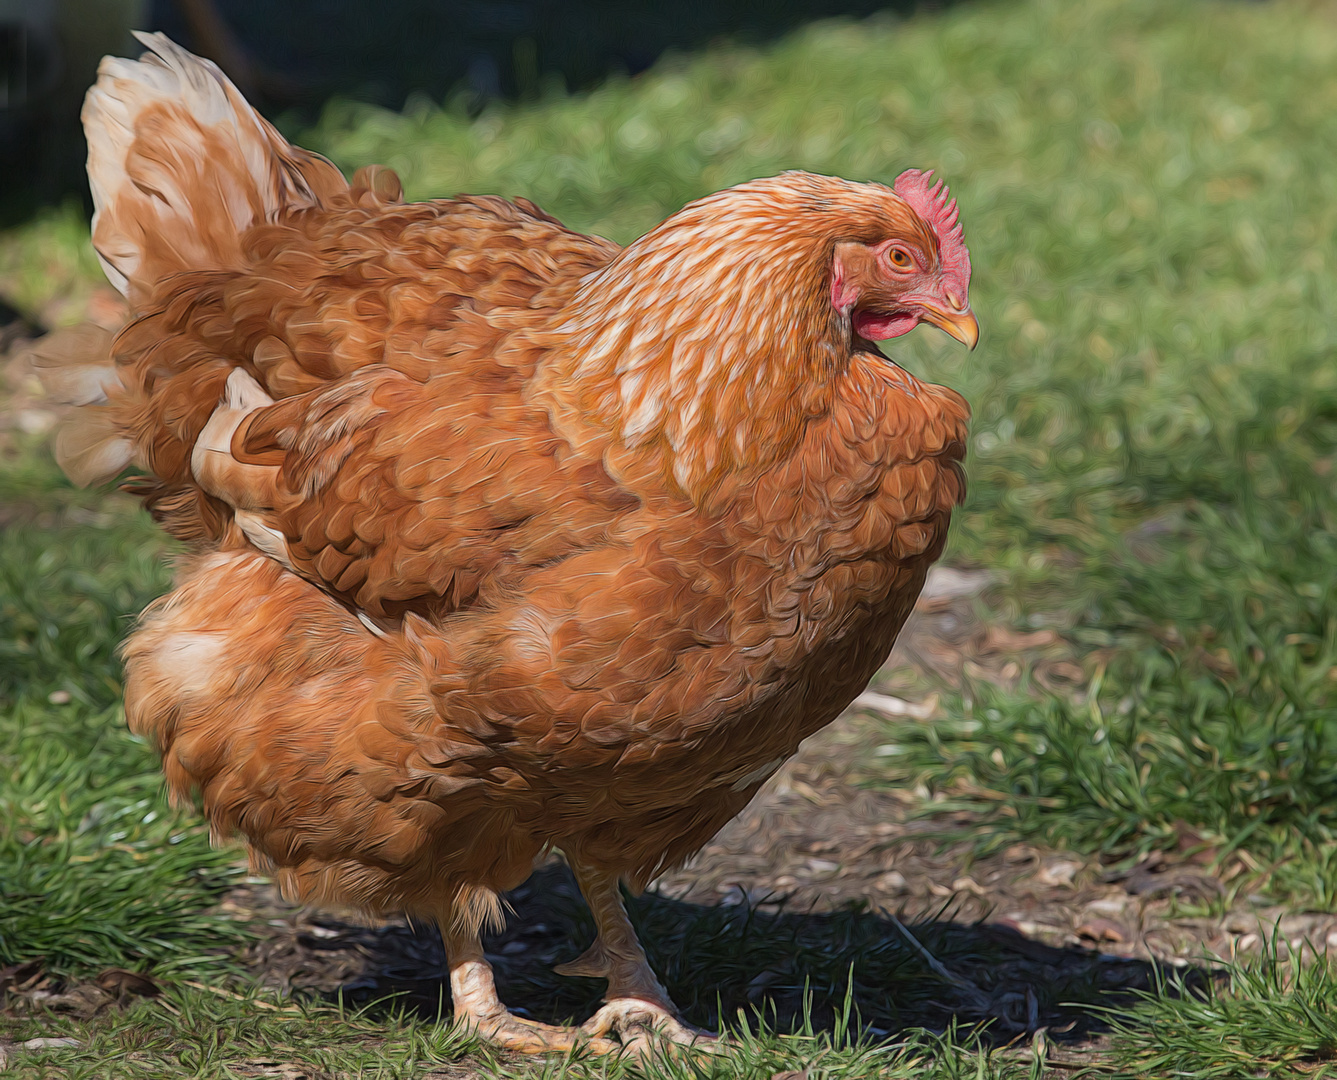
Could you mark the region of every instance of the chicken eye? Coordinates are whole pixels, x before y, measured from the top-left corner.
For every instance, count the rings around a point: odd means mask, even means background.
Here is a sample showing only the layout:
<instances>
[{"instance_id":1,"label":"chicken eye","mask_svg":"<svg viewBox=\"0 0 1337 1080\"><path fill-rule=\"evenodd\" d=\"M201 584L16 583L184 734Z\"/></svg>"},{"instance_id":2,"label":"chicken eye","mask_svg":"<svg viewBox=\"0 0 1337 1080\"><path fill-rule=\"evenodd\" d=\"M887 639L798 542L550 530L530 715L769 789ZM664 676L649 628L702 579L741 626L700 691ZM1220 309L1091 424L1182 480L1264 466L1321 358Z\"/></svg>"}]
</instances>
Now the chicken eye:
<instances>
[{"instance_id":1,"label":"chicken eye","mask_svg":"<svg viewBox=\"0 0 1337 1080\"><path fill-rule=\"evenodd\" d=\"M888 256L890 261L893 266L899 269L908 269L912 267L913 261L909 254L904 249L897 247L893 247L889 249Z\"/></svg>"}]
</instances>

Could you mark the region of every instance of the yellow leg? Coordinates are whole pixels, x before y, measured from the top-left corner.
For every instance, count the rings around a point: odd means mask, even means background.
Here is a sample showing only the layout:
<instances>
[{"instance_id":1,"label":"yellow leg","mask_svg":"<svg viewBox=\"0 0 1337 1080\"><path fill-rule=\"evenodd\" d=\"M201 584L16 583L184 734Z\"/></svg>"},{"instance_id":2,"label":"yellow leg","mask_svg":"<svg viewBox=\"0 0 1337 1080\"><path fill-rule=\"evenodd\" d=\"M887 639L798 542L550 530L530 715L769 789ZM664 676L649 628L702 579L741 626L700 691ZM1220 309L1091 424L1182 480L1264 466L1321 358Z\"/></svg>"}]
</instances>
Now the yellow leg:
<instances>
[{"instance_id":1,"label":"yellow leg","mask_svg":"<svg viewBox=\"0 0 1337 1080\"><path fill-rule=\"evenodd\" d=\"M620 1036L624 1044L647 1048L654 1036L678 1044L708 1044L715 1041L715 1036L685 1024L651 968L622 902L617 874L590 867L572 857L573 871L596 922L597 936L593 945L580 958L556 968L559 974L607 978L609 986L605 995L606 1004L581 1028L592 1037Z\"/></svg>"},{"instance_id":2,"label":"yellow leg","mask_svg":"<svg viewBox=\"0 0 1337 1080\"><path fill-rule=\"evenodd\" d=\"M618 1043L585 1031L542 1024L516 1017L498 999L492 970L485 958L477 932L463 929L442 929L448 960L455 1019L502 1049L523 1053L567 1052L574 1048L583 1047L596 1054L607 1054L620 1049Z\"/></svg>"}]
</instances>

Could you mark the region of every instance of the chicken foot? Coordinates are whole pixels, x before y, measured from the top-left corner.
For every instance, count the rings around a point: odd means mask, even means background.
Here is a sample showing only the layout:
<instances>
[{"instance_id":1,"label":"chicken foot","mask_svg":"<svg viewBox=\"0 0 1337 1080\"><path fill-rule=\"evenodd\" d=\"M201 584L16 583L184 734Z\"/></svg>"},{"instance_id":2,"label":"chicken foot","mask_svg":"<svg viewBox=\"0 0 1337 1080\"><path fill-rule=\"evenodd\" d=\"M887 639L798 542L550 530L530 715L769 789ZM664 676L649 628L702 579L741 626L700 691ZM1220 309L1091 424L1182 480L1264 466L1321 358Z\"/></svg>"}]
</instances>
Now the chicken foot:
<instances>
[{"instance_id":1,"label":"chicken foot","mask_svg":"<svg viewBox=\"0 0 1337 1080\"><path fill-rule=\"evenodd\" d=\"M655 975L626 912L619 889L619 875L592 868L573 858L572 865L579 885L595 919L597 934L594 944L577 959L556 967L557 974L607 978L608 982L604 1005L580 1029L598 1039L615 1033L625 1044L645 1051L655 1037L680 1045L715 1043L716 1036L684 1023L668 994Z\"/></svg>"},{"instance_id":2,"label":"chicken foot","mask_svg":"<svg viewBox=\"0 0 1337 1080\"><path fill-rule=\"evenodd\" d=\"M491 967L486 960L478 933L472 930L453 928L446 922L441 929L448 960L455 1020L502 1049L523 1053L565 1053L579 1047L596 1054L610 1054L620 1049L620 1044L582 1028L563 1028L520 1018L508 1011L498 998Z\"/></svg>"}]
</instances>

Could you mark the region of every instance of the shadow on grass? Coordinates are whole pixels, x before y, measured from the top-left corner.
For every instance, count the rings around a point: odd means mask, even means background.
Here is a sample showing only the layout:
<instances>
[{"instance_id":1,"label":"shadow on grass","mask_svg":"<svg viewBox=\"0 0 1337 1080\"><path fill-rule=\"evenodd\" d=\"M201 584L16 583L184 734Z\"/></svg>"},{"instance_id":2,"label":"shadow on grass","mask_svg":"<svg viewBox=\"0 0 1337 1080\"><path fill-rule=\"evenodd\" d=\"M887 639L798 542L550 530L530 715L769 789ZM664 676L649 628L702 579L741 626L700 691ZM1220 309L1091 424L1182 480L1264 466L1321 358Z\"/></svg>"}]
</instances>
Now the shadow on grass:
<instances>
[{"instance_id":1,"label":"shadow on grass","mask_svg":"<svg viewBox=\"0 0 1337 1080\"><path fill-rule=\"evenodd\" d=\"M779 1033L800 1031L808 1016L815 1031L835 1028L849 996L862 1028L875 1038L889 1038L909 1028L981 1027L985 1043L1002 1045L1044 1027L1057 1041L1081 1042L1106 1030L1105 1010L1130 1004L1135 991L1151 989L1157 980L1154 964L1075 947L1057 948L1036 942L1005 926L939 920L905 925L889 914L852 909L831 913L803 913L768 904L750 909L741 903L701 906L648 893L629 905L655 969L691 1023L718 1030L721 1015L735 1024L740 1011L753 1023L759 1011ZM252 952L256 974L272 984L352 1004L392 1000L428 1019L451 1012L444 954L434 927L399 924L370 928L306 912ZM504 931L485 940L503 1001L519 1014L547 1022L581 1021L597 1008L604 985L601 980L560 977L552 966L575 957L593 938L593 924L567 867L550 863L508 897L513 912ZM1207 985L1212 973L1192 969L1183 980L1188 987Z\"/></svg>"}]
</instances>

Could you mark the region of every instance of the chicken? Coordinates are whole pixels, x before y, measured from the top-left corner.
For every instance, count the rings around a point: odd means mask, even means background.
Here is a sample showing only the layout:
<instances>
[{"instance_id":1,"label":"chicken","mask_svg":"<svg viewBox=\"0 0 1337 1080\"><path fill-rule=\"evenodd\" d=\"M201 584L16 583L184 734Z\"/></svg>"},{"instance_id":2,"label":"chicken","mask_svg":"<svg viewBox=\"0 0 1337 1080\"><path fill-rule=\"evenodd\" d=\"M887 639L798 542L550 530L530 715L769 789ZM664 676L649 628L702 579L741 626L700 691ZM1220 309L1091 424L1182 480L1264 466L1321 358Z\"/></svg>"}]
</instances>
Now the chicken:
<instances>
[{"instance_id":1,"label":"chicken","mask_svg":"<svg viewBox=\"0 0 1337 1080\"><path fill-rule=\"evenodd\" d=\"M435 919L446 942L455 1015L504 1047L531 1051L695 1039L647 963L621 899L696 852L814 732L842 713L886 657L945 541L950 514L964 493L965 402L895 366L872 345L927 321L974 347L969 258L947 189L912 170L888 187L796 172L745 183L692 203L626 248L570 231L527 201L475 196L406 204L393 172L366 168L348 183L329 161L286 144L216 69L159 35L140 35L150 52L137 62L107 58L85 104L96 252L134 314L116 340L44 361L49 386L85 406L57 448L72 477L90 484L139 468L127 484L169 532L191 545L173 591L150 607L124 646L128 724L157 743L172 793L197 793L217 835L239 834L288 896ZM580 1029L553 1028L516 1018L498 1000L479 931L500 916L499 894L520 884L548 849L564 853L595 916L597 940L562 972L607 978L606 1004Z\"/></svg>"}]
</instances>

